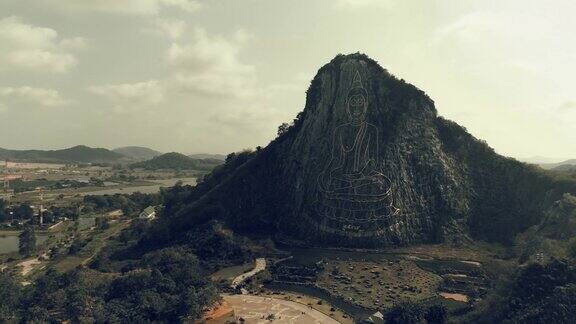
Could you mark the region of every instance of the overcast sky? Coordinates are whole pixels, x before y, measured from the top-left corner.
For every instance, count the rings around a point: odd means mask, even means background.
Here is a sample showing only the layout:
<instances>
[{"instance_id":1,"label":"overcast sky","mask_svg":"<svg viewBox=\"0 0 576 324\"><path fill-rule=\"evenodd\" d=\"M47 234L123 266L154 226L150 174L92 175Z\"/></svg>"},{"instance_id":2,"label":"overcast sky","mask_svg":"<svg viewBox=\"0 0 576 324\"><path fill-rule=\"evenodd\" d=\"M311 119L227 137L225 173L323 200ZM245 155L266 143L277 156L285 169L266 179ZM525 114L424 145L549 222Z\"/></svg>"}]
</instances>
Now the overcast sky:
<instances>
[{"instance_id":1,"label":"overcast sky","mask_svg":"<svg viewBox=\"0 0 576 324\"><path fill-rule=\"evenodd\" d=\"M576 2L569 0L542 1L538 0L479 1L463 0L54 0L0 0L0 147L16 149L32 148L51 149L81 144L111 148L129 145L141 145L164 151L223 153L266 144L273 138L280 123L291 120L303 108L306 88L318 69L339 53L364 52L394 74L421 88L433 99L440 114L464 126L475 136L486 141L501 154L521 158L540 156L576 159Z\"/></svg>"}]
</instances>

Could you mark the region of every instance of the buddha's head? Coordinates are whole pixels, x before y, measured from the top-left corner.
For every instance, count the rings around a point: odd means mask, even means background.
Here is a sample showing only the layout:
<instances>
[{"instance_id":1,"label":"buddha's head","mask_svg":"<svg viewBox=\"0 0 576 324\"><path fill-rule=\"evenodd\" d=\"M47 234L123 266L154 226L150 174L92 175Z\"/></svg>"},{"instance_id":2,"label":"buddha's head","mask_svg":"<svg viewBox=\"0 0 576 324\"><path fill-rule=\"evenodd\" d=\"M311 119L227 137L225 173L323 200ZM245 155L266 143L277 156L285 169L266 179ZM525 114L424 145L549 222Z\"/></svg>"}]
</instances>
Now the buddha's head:
<instances>
[{"instance_id":1,"label":"buddha's head","mask_svg":"<svg viewBox=\"0 0 576 324\"><path fill-rule=\"evenodd\" d=\"M361 81L359 72L357 71L352 85L348 93L347 100L347 112L353 124L354 123L360 123L364 121L368 105L368 97L367 92L364 88Z\"/></svg>"}]
</instances>

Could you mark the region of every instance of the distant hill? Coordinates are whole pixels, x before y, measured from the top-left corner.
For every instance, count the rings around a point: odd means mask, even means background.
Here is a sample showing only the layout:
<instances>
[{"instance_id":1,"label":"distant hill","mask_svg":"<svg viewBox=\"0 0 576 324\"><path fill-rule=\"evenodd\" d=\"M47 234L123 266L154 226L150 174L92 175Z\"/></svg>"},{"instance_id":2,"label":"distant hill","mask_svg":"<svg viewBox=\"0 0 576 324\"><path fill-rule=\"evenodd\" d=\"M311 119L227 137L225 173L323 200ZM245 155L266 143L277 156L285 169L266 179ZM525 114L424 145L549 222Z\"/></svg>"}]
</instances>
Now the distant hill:
<instances>
[{"instance_id":1,"label":"distant hill","mask_svg":"<svg viewBox=\"0 0 576 324\"><path fill-rule=\"evenodd\" d=\"M551 171L568 172L576 172L576 164L564 164L555 167L551 169Z\"/></svg>"},{"instance_id":2,"label":"distant hill","mask_svg":"<svg viewBox=\"0 0 576 324\"><path fill-rule=\"evenodd\" d=\"M545 169L552 169L559 170L556 168L563 167L576 167L576 159L571 159L556 163L543 163L539 164L539 166ZM560 168L560 170L565 170L565 168Z\"/></svg>"},{"instance_id":3,"label":"distant hill","mask_svg":"<svg viewBox=\"0 0 576 324\"><path fill-rule=\"evenodd\" d=\"M67 163L109 163L118 162L125 159L124 155L102 148L93 148L82 145L78 145L73 147L59 150L14 150L0 149L0 159L5 159L21 161L40 162Z\"/></svg>"},{"instance_id":4,"label":"distant hill","mask_svg":"<svg viewBox=\"0 0 576 324\"><path fill-rule=\"evenodd\" d=\"M151 170L164 169L187 170L197 170L208 171L223 163L221 160L213 159L194 159L182 154L173 152L158 156L146 161L131 164L130 166L134 168L141 168Z\"/></svg>"},{"instance_id":5,"label":"distant hill","mask_svg":"<svg viewBox=\"0 0 576 324\"><path fill-rule=\"evenodd\" d=\"M538 164L536 165L545 164L550 164L559 162L562 159L548 157L542 156L530 156L532 157L527 157L517 158L519 161L531 164Z\"/></svg>"},{"instance_id":6,"label":"distant hill","mask_svg":"<svg viewBox=\"0 0 576 324\"><path fill-rule=\"evenodd\" d=\"M201 153L197 154L193 154L187 155L191 158L196 159L214 159L218 160L223 161L226 159L226 155L220 154L208 154Z\"/></svg>"},{"instance_id":7,"label":"distant hill","mask_svg":"<svg viewBox=\"0 0 576 324\"><path fill-rule=\"evenodd\" d=\"M122 147L114 149L112 151L123 155L133 160L142 161L151 159L162 154L161 152L156 151L149 148L136 146L125 146L127 147Z\"/></svg>"}]
</instances>

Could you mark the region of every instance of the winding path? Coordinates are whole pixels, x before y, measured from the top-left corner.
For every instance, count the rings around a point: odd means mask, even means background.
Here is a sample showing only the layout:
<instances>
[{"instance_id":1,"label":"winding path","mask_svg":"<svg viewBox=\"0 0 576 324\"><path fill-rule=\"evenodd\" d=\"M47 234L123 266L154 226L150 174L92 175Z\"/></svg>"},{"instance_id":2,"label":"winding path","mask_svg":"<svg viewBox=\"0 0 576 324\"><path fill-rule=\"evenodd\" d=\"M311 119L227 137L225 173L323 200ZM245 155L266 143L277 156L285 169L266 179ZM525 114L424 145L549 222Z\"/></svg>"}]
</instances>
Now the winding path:
<instances>
[{"instance_id":1,"label":"winding path","mask_svg":"<svg viewBox=\"0 0 576 324\"><path fill-rule=\"evenodd\" d=\"M231 287L235 289L236 288L249 278L266 269L267 264L265 258L257 258L255 262L255 268L250 271L242 274L233 279L231 286Z\"/></svg>"}]
</instances>

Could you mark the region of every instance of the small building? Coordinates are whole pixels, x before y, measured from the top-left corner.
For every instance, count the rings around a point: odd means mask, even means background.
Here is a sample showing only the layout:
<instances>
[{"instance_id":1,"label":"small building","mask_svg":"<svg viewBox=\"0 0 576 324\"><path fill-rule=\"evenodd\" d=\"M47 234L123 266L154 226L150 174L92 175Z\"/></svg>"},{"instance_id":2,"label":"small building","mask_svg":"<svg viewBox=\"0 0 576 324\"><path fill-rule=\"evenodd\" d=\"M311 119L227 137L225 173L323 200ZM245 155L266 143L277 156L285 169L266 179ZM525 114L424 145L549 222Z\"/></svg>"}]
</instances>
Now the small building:
<instances>
[{"instance_id":1,"label":"small building","mask_svg":"<svg viewBox=\"0 0 576 324\"><path fill-rule=\"evenodd\" d=\"M156 216L156 210L154 206L149 206L142 211L139 216L140 219L148 219L150 220L155 218Z\"/></svg>"},{"instance_id":2,"label":"small building","mask_svg":"<svg viewBox=\"0 0 576 324\"><path fill-rule=\"evenodd\" d=\"M104 215L107 217L107 218L112 220L117 219L123 216L124 215L122 210L120 209L112 211L111 211Z\"/></svg>"},{"instance_id":3,"label":"small building","mask_svg":"<svg viewBox=\"0 0 576 324\"><path fill-rule=\"evenodd\" d=\"M376 312L364 320L363 323L369 323L380 324L384 324L384 315L379 311Z\"/></svg>"}]
</instances>

